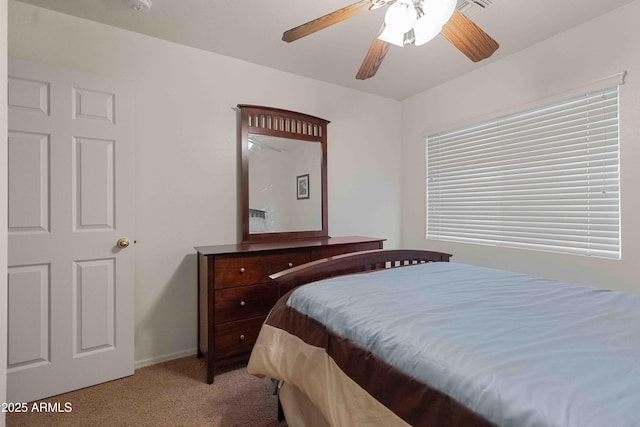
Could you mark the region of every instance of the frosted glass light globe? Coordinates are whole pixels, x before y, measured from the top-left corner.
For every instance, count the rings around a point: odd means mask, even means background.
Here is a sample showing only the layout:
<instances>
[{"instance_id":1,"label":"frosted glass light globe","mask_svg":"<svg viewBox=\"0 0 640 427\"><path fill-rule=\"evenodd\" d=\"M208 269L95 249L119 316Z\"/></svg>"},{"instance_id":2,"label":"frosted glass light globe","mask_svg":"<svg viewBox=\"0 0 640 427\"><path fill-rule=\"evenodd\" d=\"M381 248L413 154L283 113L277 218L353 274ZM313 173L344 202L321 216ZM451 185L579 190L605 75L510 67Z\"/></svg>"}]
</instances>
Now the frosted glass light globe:
<instances>
[{"instance_id":1,"label":"frosted glass light globe","mask_svg":"<svg viewBox=\"0 0 640 427\"><path fill-rule=\"evenodd\" d=\"M454 11L456 6L456 0L423 0L422 7L425 16L429 16L433 23L442 26L448 22Z\"/></svg>"},{"instance_id":2,"label":"frosted glass light globe","mask_svg":"<svg viewBox=\"0 0 640 427\"><path fill-rule=\"evenodd\" d=\"M389 7L385 15L385 26L390 28L393 32L401 32L406 33L412 28L417 18L417 13L412 0L400 0Z\"/></svg>"}]
</instances>

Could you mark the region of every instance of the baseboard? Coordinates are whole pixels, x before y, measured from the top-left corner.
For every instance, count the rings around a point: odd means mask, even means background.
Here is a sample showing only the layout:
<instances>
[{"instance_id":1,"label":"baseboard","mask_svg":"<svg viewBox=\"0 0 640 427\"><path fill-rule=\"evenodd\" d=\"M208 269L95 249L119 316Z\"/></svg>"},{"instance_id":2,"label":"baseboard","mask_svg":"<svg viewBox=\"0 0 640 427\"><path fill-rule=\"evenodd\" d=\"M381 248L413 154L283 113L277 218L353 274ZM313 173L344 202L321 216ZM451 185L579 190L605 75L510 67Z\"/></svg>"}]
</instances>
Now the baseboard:
<instances>
[{"instance_id":1,"label":"baseboard","mask_svg":"<svg viewBox=\"0 0 640 427\"><path fill-rule=\"evenodd\" d=\"M140 360L134 362L134 369L137 369L156 364L180 358L190 356L195 356L197 353L197 348L186 350L169 354L146 359Z\"/></svg>"}]
</instances>

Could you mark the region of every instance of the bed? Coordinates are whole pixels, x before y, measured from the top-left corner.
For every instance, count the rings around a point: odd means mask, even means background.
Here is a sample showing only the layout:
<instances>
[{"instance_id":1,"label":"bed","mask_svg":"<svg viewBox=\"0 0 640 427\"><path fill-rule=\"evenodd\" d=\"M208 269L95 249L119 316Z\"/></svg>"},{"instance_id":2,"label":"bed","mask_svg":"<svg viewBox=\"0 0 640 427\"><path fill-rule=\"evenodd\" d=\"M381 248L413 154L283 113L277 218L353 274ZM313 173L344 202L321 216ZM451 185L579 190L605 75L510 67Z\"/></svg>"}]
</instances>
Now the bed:
<instances>
[{"instance_id":1,"label":"bed","mask_svg":"<svg viewBox=\"0 0 640 427\"><path fill-rule=\"evenodd\" d=\"M249 373L280 379L280 400L289 425L380 426L422 425L427 426L640 426L640 296L553 281L505 271L450 262L448 254L425 251L386 250L352 254L314 262L271 276L286 294L275 305L262 328L248 364Z\"/></svg>"}]
</instances>

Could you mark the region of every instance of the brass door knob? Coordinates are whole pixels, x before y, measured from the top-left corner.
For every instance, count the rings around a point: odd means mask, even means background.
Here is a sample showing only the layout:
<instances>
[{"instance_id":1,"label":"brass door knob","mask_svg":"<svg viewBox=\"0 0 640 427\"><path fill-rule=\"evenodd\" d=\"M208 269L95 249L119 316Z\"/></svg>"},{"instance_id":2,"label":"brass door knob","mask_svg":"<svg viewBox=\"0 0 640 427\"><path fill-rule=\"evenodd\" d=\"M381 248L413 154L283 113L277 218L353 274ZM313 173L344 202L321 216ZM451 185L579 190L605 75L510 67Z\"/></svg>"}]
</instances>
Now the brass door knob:
<instances>
[{"instance_id":1,"label":"brass door knob","mask_svg":"<svg viewBox=\"0 0 640 427\"><path fill-rule=\"evenodd\" d=\"M129 240L126 238L119 238L117 242L117 246L120 248L127 248L129 245Z\"/></svg>"}]
</instances>

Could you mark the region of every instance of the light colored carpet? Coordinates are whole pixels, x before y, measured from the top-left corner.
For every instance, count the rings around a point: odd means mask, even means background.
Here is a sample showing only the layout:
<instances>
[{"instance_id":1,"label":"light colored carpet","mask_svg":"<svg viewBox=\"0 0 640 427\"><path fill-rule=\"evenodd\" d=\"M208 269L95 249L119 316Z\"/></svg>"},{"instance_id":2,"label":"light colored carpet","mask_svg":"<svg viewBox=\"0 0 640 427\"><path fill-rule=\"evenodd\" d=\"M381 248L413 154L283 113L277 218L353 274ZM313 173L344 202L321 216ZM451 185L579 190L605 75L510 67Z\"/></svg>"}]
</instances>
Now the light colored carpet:
<instances>
[{"instance_id":1,"label":"light colored carpet","mask_svg":"<svg viewBox=\"0 0 640 427\"><path fill-rule=\"evenodd\" d=\"M248 374L244 365L237 365L223 372L217 372L213 385L206 384L206 367L204 361L191 356L139 369L132 376L46 399L42 402L59 402L62 409L68 401L72 406L71 413L9 413L6 418L7 426L203 426L287 426L277 422L277 398L271 394L272 388L271 381L267 378L260 379Z\"/></svg>"}]
</instances>

